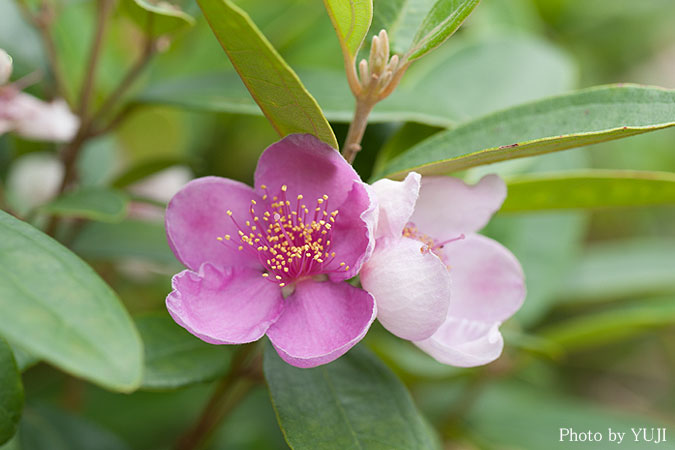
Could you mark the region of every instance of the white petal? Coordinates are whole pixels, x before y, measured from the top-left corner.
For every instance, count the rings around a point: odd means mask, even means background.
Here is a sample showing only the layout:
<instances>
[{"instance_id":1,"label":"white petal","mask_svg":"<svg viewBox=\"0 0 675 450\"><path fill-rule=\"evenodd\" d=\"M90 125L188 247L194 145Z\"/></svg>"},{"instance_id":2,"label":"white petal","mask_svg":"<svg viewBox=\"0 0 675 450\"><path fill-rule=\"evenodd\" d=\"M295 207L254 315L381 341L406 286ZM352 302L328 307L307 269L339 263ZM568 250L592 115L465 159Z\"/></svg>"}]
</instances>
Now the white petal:
<instances>
[{"instance_id":1,"label":"white petal","mask_svg":"<svg viewBox=\"0 0 675 450\"><path fill-rule=\"evenodd\" d=\"M70 141L75 135L79 126L79 118L71 113L65 101L59 100L49 103L45 102L25 93L18 93L11 101L11 118L14 124L14 131L21 136L34 140L61 142Z\"/></svg>"},{"instance_id":2,"label":"white petal","mask_svg":"<svg viewBox=\"0 0 675 450\"><path fill-rule=\"evenodd\" d=\"M372 188L377 198L379 205L379 216L377 228L375 234L375 238L386 237L400 237L405 226L408 222L413 212L419 194L421 176L414 172L408 174L405 180L400 182L387 179L383 179L373 183Z\"/></svg>"},{"instance_id":3,"label":"white petal","mask_svg":"<svg viewBox=\"0 0 675 450\"><path fill-rule=\"evenodd\" d=\"M12 71L12 59L4 50L0 48L0 86L4 85L9 81Z\"/></svg>"}]
</instances>

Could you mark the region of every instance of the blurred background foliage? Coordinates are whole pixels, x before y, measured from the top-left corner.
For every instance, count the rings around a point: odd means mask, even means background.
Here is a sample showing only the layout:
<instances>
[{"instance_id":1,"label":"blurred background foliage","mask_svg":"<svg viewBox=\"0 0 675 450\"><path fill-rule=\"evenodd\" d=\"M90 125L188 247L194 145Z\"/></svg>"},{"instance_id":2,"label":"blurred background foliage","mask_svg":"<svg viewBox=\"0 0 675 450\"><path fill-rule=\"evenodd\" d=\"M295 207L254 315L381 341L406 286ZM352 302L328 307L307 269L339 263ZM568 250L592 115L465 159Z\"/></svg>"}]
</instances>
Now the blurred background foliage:
<instances>
[{"instance_id":1,"label":"blurred background foliage","mask_svg":"<svg viewBox=\"0 0 675 450\"><path fill-rule=\"evenodd\" d=\"M553 449L560 426L596 430L675 425L675 207L645 207L601 210L498 214L484 231L516 253L527 275L528 295L523 309L503 327L506 339L505 355L489 366L465 370L442 365L375 325L364 341L405 381L421 411L439 431L447 448ZM250 183L258 155L278 137L246 92L194 2L182 3L196 23L176 30L128 97L133 111L114 133L89 142L79 165L83 185L119 187L134 200L122 221L81 220L69 244L111 284L139 324L151 363L172 366L171 351L153 350L153 337L170 327L162 302L170 289L169 276L180 268L165 242L161 206L188 178L216 174ZM461 30L439 50L412 66L397 92L375 109L355 166L365 180L375 167L430 135L459 122L527 101L603 83L632 82L675 88L675 3L671 0L484 0ZM175 352L187 352L198 370L190 380L146 379L140 392L118 395L76 380L17 350L27 401L19 434L2 449L161 449L169 447L199 413L212 388L210 383L226 366L230 349L200 348L199 342L183 334L159 340L176 339ZM241 0L236 3L245 9L317 99L342 143L354 105L344 77L339 45L321 2L306 0ZM462 174L470 181L495 170L504 176L578 168L642 169L675 172L675 128L582 149L476 168ZM0 138L0 178L6 204L35 223L45 220L39 206L49 200L48 168L58 147L5 135ZM95 2L84 0L50 0L57 14L53 33L72 104L82 81L89 43L95 27ZM264 387L256 387L217 432L212 449L287 449ZM142 36L131 5L118 5L106 36L95 99L102 102L140 53ZM16 78L46 67L38 33L26 22L12 0L0 1L0 46L13 56ZM33 85L28 91L47 99L53 95L48 82ZM641 448L630 441L621 448Z\"/></svg>"}]
</instances>

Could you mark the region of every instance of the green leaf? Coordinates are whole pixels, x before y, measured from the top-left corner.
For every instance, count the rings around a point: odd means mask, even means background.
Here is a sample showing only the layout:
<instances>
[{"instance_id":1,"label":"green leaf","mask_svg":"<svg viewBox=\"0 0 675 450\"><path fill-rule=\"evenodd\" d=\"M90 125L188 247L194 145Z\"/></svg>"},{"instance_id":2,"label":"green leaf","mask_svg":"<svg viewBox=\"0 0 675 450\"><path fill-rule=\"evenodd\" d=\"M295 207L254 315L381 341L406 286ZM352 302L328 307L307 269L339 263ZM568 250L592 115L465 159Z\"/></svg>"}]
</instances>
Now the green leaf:
<instances>
[{"instance_id":1,"label":"green leaf","mask_svg":"<svg viewBox=\"0 0 675 450\"><path fill-rule=\"evenodd\" d=\"M408 172L413 170L425 174L443 174L485 164L558 151L621 138L669 127L675 125L675 91L658 88L633 85L612 85L587 89L522 105L467 122L453 129L438 134L422 142L393 160L376 177L402 178Z\"/></svg>"},{"instance_id":2,"label":"green leaf","mask_svg":"<svg viewBox=\"0 0 675 450\"><path fill-rule=\"evenodd\" d=\"M76 416L64 410L45 405L28 405L25 411L18 435L21 449L28 450L130 450L129 446L113 433L82 417Z\"/></svg>"},{"instance_id":3,"label":"green leaf","mask_svg":"<svg viewBox=\"0 0 675 450\"><path fill-rule=\"evenodd\" d=\"M305 88L298 77L257 28L245 12L227 0L197 0L212 29L250 93L264 114L278 133L283 136L293 133L311 133L335 148L339 147L334 134L317 103Z\"/></svg>"},{"instance_id":4,"label":"green leaf","mask_svg":"<svg viewBox=\"0 0 675 450\"><path fill-rule=\"evenodd\" d=\"M0 308L3 312L3 318L0 322L0 335L32 354L68 372L114 390L132 391L141 383L142 345L133 322L115 294L90 267L60 244L29 225L5 213L0 212L0 278Z\"/></svg>"},{"instance_id":5,"label":"green leaf","mask_svg":"<svg viewBox=\"0 0 675 450\"><path fill-rule=\"evenodd\" d=\"M508 195L500 211L504 212L544 210L620 207L675 204L675 174L666 172L603 170L585 170L576 172L565 172L519 176L508 180Z\"/></svg>"},{"instance_id":6,"label":"green leaf","mask_svg":"<svg viewBox=\"0 0 675 450\"><path fill-rule=\"evenodd\" d=\"M176 265L177 262L168 245L163 225L159 223L147 222L135 220L127 220L117 224L93 223L87 224L78 235L72 244L73 251L86 258L94 260L115 260L129 258L137 258L164 264Z\"/></svg>"},{"instance_id":7,"label":"green leaf","mask_svg":"<svg viewBox=\"0 0 675 450\"><path fill-rule=\"evenodd\" d=\"M594 301L643 296L675 292L675 239L638 238L629 240L622 240L591 245L585 251L564 283L565 288L560 291L561 303L576 303L584 301Z\"/></svg>"},{"instance_id":8,"label":"green leaf","mask_svg":"<svg viewBox=\"0 0 675 450\"><path fill-rule=\"evenodd\" d=\"M39 362L39 358L32 355L18 347L12 345L12 348L17 366L20 372L24 372L26 370Z\"/></svg>"},{"instance_id":9,"label":"green leaf","mask_svg":"<svg viewBox=\"0 0 675 450\"><path fill-rule=\"evenodd\" d=\"M315 368L307 369L296 368L284 362L277 354L272 346L268 344L264 357L264 371L278 420L288 444L296 450L320 448L342 450L347 448L380 449L436 449L435 439L415 407L405 387L385 365L363 348L355 348L332 363Z\"/></svg>"},{"instance_id":10,"label":"green leaf","mask_svg":"<svg viewBox=\"0 0 675 450\"><path fill-rule=\"evenodd\" d=\"M557 48L537 38L504 34L466 43L456 48L443 48L414 65L408 70L399 87L384 101L377 104L369 118L369 122L410 121L444 127L500 109L543 97L563 93L572 88L575 78L575 68L570 59ZM163 104L192 109L243 114L260 114L260 110L253 101L235 73L212 73L161 81L148 85L136 100L144 103ZM313 68L307 68L298 72L304 84L316 99L330 122L348 122L353 119L354 101L342 71ZM496 66L500 67L498 73L492 69Z\"/></svg>"},{"instance_id":11,"label":"green leaf","mask_svg":"<svg viewBox=\"0 0 675 450\"><path fill-rule=\"evenodd\" d=\"M626 339L636 335L643 334L657 327L670 326L675 324L675 297L667 297L662 299L654 299L612 309L598 313L588 314L558 323L540 331L539 335L553 343L562 346L567 352L591 348Z\"/></svg>"},{"instance_id":12,"label":"green leaf","mask_svg":"<svg viewBox=\"0 0 675 450\"><path fill-rule=\"evenodd\" d=\"M185 158L173 157L164 157L143 161L133 166L117 177L111 182L114 187L119 189L124 188L156 173L173 166L187 163L186 162Z\"/></svg>"},{"instance_id":13,"label":"green leaf","mask_svg":"<svg viewBox=\"0 0 675 450\"><path fill-rule=\"evenodd\" d=\"M90 187L80 189L57 198L49 203L40 207L40 211L62 217L80 218L105 222L118 222L124 219L126 215L129 201L127 195L120 191L101 187Z\"/></svg>"},{"instance_id":14,"label":"green leaf","mask_svg":"<svg viewBox=\"0 0 675 450\"><path fill-rule=\"evenodd\" d=\"M23 407L24 395L20 374L13 356L12 350L4 340L0 337L0 446L8 441L15 433L20 420Z\"/></svg>"},{"instance_id":15,"label":"green leaf","mask_svg":"<svg viewBox=\"0 0 675 450\"><path fill-rule=\"evenodd\" d=\"M411 46L407 53L409 61L412 61L424 55L437 47L441 44L455 32L468 17L478 4L480 0L438 0L431 9L418 29L414 38Z\"/></svg>"},{"instance_id":16,"label":"green leaf","mask_svg":"<svg viewBox=\"0 0 675 450\"><path fill-rule=\"evenodd\" d=\"M166 314L149 314L136 318L136 324L143 340L145 351L145 363L142 387L149 389L167 389L176 388L199 382L210 381L226 373L230 364L231 354L229 346L211 345L195 337L178 325Z\"/></svg>"},{"instance_id":17,"label":"green leaf","mask_svg":"<svg viewBox=\"0 0 675 450\"><path fill-rule=\"evenodd\" d=\"M372 18L373 9L372 0L324 0L324 4L338 36L339 42L344 54L351 58L352 63L370 27Z\"/></svg>"},{"instance_id":18,"label":"green leaf","mask_svg":"<svg viewBox=\"0 0 675 450\"><path fill-rule=\"evenodd\" d=\"M126 0L122 3L127 6L127 10L132 18L152 36L158 36L173 33L185 27L194 25L195 21L194 17L184 11L178 3L165 0Z\"/></svg>"}]
</instances>

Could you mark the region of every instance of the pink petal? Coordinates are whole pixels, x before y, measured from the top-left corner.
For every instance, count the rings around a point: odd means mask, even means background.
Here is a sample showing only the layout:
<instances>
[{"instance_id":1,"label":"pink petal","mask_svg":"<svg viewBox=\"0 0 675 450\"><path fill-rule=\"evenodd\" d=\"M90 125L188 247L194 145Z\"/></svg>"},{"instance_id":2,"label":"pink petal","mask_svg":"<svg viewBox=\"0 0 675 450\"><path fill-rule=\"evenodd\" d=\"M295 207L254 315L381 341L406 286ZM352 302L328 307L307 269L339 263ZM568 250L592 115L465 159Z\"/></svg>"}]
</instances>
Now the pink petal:
<instances>
[{"instance_id":1,"label":"pink petal","mask_svg":"<svg viewBox=\"0 0 675 450\"><path fill-rule=\"evenodd\" d=\"M167 308L176 322L194 335L207 342L214 344L237 344L255 341L262 337L268 329L281 315L283 308L283 300L279 286L262 278L261 272L250 269L240 268L219 269L215 266L207 263L201 266L199 273L186 270L174 276L172 280L173 290L166 299Z\"/></svg>"},{"instance_id":2,"label":"pink petal","mask_svg":"<svg viewBox=\"0 0 675 450\"><path fill-rule=\"evenodd\" d=\"M420 182L421 176L415 172L411 172L407 176L405 180L401 182L385 179L379 180L372 185L372 188L375 193L379 206L379 215L375 238L386 237L400 237L406 224L409 222L414 210L420 188Z\"/></svg>"},{"instance_id":3,"label":"pink petal","mask_svg":"<svg viewBox=\"0 0 675 450\"><path fill-rule=\"evenodd\" d=\"M332 263L327 265L327 269L335 271L329 274L331 281L337 282L351 278L357 275L364 263L371 255L375 246L375 241L373 233L377 219L378 208L368 185L358 182L354 182L348 196L340 207L333 229L331 251L337 254ZM348 266L349 270L343 270ZM344 267L339 265L345 263Z\"/></svg>"},{"instance_id":4,"label":"pink petal","mask_svg":"<svg viewBox=\"0 0 675 450\"><path fill-rule=\"evenodd\" d=\"M500 322L484 322L461 319L449 318L432 337L415 343L421 349L442 363L460 367L472 367L487 364L497 359L501 354L503 347L503 339L498 329Z\"/></svg>"},{"instance_id":5,"label":"pink petal","mask_svg":"<svg viewBox=\"0 0 675 450\"><path fill-rule=\"evenodd\" d=\"M470 234L464 239L449 243L440 251L450 268L450 275L452 282L452 299L448 313L450 317L488 322L503 321L515 313L522 305L526 292L523 271L518 261L512 253L496 241L477 234Z\"/></svg>"},{"instance_id":6,"label":"pink petal","mask_svg":"<svg viewBox=\"0 0 675 450\"><path fill-rule=\"evenodd\" d=\"M277 322L268 330L267 334L280 356L288 363L298 367L313 367L331 362L345 353L364 337L376 314L374 299L370 294L347 283L318 282L307 280L297 284L294 293L286 299L285 310Z\"/></svg>"},{"instance_id":7,"label":"pink petal","mask_svg":"<svg viewBox=\"0 0 675 450\"><path fill-rule=\"evenodd\" d=\"M225 235L237 236L237 229L226 210L232 210L235 220L246 220L251 200L261 200L251 187L239 182L219 177L204 177L192 181L183 187L172 199L167 208L165 220L168 241L176 257L187 267L196 271L203 263L209 262L221 267L231 266L261 268L262 266L257 257L246 251L238 251L235 242L239 242L238 237L228 243L216 239Z\"/></svg>"},{"instance_id":8,"label":"pink petal","mask_svg":"<svg viewBox=\"0 0 675 450\"><path fill-rule=\"evenodd\" d=\"M424 250L424 244L414 239L404 238L388 240L379 239L374 253L361 272L360 277L362 286L375 297L378 311L378 319L387 330L402 338L410 340L422 340L432 335L445 320L451 298L450 275L444 263L434 254Z\"/></svg>"},{"instance_id":9,"label":"pink petal","mask_svg":"<svg viewBox=\"0 0 675 450\"><path fill-rule=\"evenodd\" d=\"M421 232L434 238L442 241L456 237L463 233L466 234L474 232L484 227L494 213L501 207L506 195L506 188L504 182L497 175L486 175L474 186L467 185L460 179L442 176L432 177L423 177L418 199L411 220Z\"/></svg>"},{"instance_id":10,"label":"pink petal","mask_svg":"<svg viewBox=\"0 0 675 450\"><path fill-rule=\"evenodd\" d=\"M255 174L255 186L260 195L264 194L261 186L266 185L271 195L277 195L283 185L287 185L286 197L294 203L298 193L304 196L303 202L312 210L316 205L316 201L324 195L328 195L329 211L343 204L351 189L354 181L361 181L359 176L354 170L344 159L339 152L310 134L292 134L269 146L260 157Z\"/></svg>"}]
</instances>

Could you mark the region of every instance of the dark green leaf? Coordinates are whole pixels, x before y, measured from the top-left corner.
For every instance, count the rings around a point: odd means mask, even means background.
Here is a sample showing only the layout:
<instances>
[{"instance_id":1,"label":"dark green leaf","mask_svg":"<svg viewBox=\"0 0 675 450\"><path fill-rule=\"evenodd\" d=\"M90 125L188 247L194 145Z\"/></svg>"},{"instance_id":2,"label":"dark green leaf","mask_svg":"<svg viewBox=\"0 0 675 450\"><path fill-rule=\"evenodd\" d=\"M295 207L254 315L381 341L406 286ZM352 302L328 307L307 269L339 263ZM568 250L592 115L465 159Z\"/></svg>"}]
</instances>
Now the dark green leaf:
<instances>
[{"instance_id":1,"label":"dark green leaf","mask_svg":"<svg viewBox=\"0 0 675 450\"><path fill-rule=\"evenodd\" d=\"M290 446L296 450L321 448L341 450L349 448L378 449L436 449L436 443L427 426L415 407L406 389L390 370L369 352L362 348L356 348L332 363L312 369L300 369L285 363L277 354L272 346L268 344L264 358L264 370L279 423Z\"/></svg>"},{"instance_id":2,"label":"dark green leaf","mask_svg":"<svg viewBox=\"0 0 675 450\"><path fill-rule=\"evenodd\" d=\"M15 433L22 414L24 396L20 374L13 356L12 350L4 340L0 337L0 446L8 441Z\"/></svg>"},{"instance_id":3,"label":"dark green leaf","mask_svg":"<svg viewBox=\"0 0 675 450\"><path fill-rule=\"evenodd\" d=\"M126 216L129 200L126 194L120 191L101 187L91 187L80 189L57 198L44 206L40 207L40 211L62 217L80 218L106 222L119 222Z\"/></svg>"},{"instance_id":4,"label":"dark green leaf","mask_svg":"<svg viewBox=\"0 0 675 450\"><path fill-rule=\"evenodd\" d=\"M675 204L675 174L663 172L601 170L586 170L575 172L564 172L519 176L508 180L508 196L502 207L501 212L590 208L599 208Z\"/></svg>"},{"instance_id":5,"label":"dark green leaf","mask_svg":"<svg viewBox=\"0 0 675 450\"><path fill-rule=\"evenodd\" d=\"M264 114L281 136L293 133L311 133L335 148L339 147L334 134L317 103L304 87L298 77L286 63L243 11L228 0L197 0L212 29L250 93Z\"/></svg>"},{"instance_id":6,"label":"dark green leaf","mask_svg":"<svg viewBox=\"0 0 675 450\"><path fill-rule=\"evenodd\" d=\"M455 32L468 17L478 4L480 0L437 0L423 21L416 33L411 46L407 53L409 60L414 60L424 55L441 44Z\"/></svg>"},{"instance_id":7,"label":"dark green leaf","mask_svg":"<svg viewBox=\"0 0 675 450\"><path fill-rule=\"evenodd\" d=\"M0 308L3 312L3 318L0 322L0 334L28 352L66 371L112 389L123 391L133 390L141 383L142 345L133 322L115 294L90 267L60 244L27 224L5 213L0 212L0 278Z\"/></svg>"},{"instance_id":8,"label":"dark green leaf","mask_svg":"<svg viewBox=\"0 0 675 450\"><path fill-rule=\"evenodd\" d=\"M210 381L222 375L228 370L231 357L230 347L226 346L211 345L200 340L175 323L167 314L150 314L136 318L136 323L144 343L145 353L145 363L142 387L150 389L165 389L176 388L199 382Z\"/></svg>"},{"instance_id":9,"label":"dark green leaf","mask_svg":"<svg viewBox=\"0 0 675 450\"><path fill-rule=\"evenodd\" d=\"M456 128L436 135L422 142L390 162L378 177L402 178L408 172L413 170L425 174L442 174L490 163L558 151L630 136L673 126L675 122L675 91L658 88L630 85L614 85L588 89L519 106L464 123Z\"/></svg>"}]
</instances>

